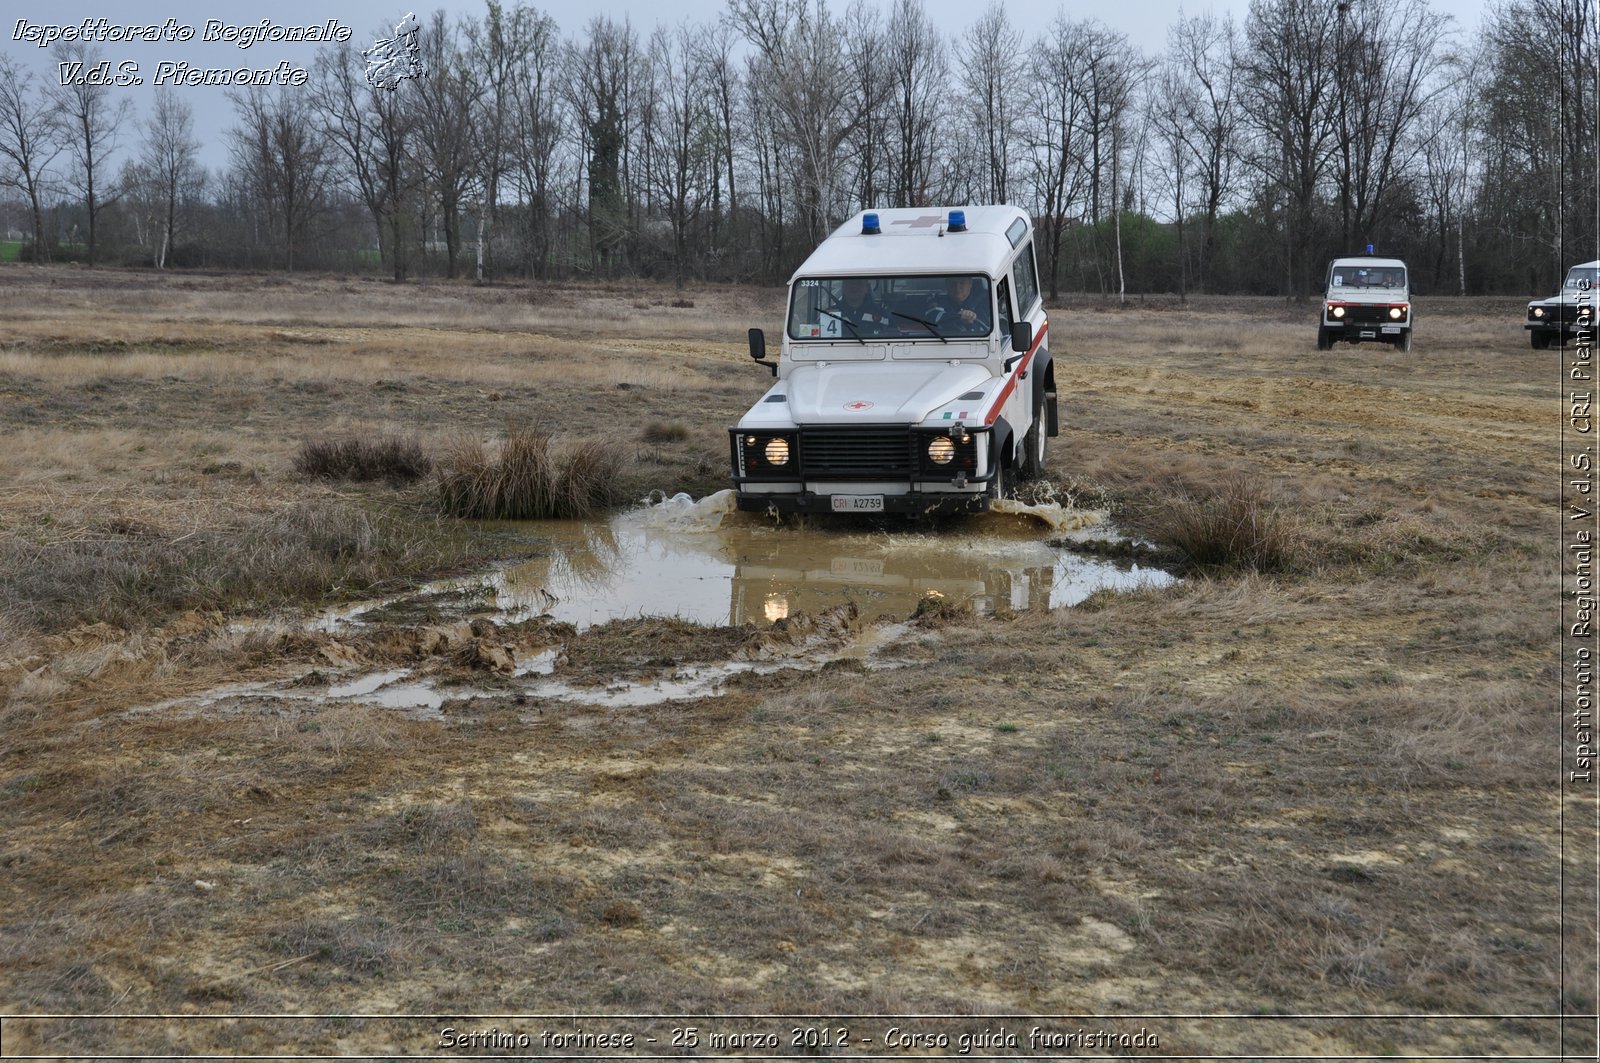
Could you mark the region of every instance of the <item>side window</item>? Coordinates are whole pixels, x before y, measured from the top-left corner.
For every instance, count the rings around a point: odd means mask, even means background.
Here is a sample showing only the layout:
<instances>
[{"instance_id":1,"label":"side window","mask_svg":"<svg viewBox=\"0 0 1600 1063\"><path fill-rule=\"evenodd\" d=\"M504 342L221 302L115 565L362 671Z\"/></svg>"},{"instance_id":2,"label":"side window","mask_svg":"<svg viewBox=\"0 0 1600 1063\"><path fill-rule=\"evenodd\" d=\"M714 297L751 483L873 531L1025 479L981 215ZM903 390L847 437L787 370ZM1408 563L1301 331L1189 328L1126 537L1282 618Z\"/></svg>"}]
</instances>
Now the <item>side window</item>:
<instances>
[{"instance_id":1,"label":"side window","mask_svg":"<svg viewBox=\"0 0 1600 1063\"><path fill-rule=\"evenodd\" d=\"M1010 284L1008 278L1002 278L997 285L996 293L998 302L998 319L1002 340L1009 336L1013 319L1011 304Z\"/></svg>"},{"instance_id":2,"label":"side window","mask_svg":"<svg viewBox=\"0 0 1600 1063\"><path fill-rule=\"evenodd\" d=\"M1019 315L1024 315L1030 311L1039 298L1039 287L1031 240L1023 249L1016 259L1013 270L1017 289L1017 303Z\"/></svg>"}]
</instances>

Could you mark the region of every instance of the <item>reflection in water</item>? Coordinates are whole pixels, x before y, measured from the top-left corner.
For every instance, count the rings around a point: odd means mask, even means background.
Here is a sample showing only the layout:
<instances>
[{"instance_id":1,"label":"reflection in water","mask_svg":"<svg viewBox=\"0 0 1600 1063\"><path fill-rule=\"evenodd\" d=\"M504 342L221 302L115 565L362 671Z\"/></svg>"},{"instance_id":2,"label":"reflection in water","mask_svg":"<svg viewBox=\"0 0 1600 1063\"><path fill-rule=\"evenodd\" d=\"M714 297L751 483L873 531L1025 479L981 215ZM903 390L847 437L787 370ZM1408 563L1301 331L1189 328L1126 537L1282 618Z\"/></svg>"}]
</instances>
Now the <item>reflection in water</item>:
<instances>
[{"instance_id":1,"label":"reflection in water","mask_svg":"<svg viewBox=\"0 0 1600 1063\"><path fill-rule=\"evenodd\" d=\"M585 627L618 617L671 616L708 624L769 624L798 612L817 613L844 600L855 600L864 616L908 617L924 595L936 591L956 604L971 603L978 611L1047 609L1073 605L1100 589L1128 589L1171 582L1165 572L1084 558L1043 541L1041 534L1098 524L1103 515L1009 502L1003 511L928 530L906 527L864 529L854 525L776 526L759 517L733 512L731 491L695 502L683 495L616 516L606 523L528 522L526 529L549 545L548 555L509 569L492 578L498 606L511 619L544 614Z\"/></svg>"},{"instance_id":2,"label":"reflection in water","mask_svg":"<svg viewBox=\"0 0 1600 1063\"><path fill-rule=\"evenodd\" d=\"M1165 585L1173 578L1162 571L1086 559L1042 539L1100 525L1102 514L1010 503L1001 511L929 529L912 525L871 526L845 523L781 526L734 510L731 490L700 501L678 496L599 522L529 522L521 527L548 546L539 559L481 577L437 583L405 597L328 612L310 622L313 629L330 633L374 620L402 624L414 612L436 623L440 610L460 617L486 615L503 624L545 614L582 628L629 616L674 616L709 625L752 623L763 628L802 612L818 617L849 600L867 620L910 618L923 597L935 592L954 605L970 604L980 612L1037 610L1070 606L1099 590ZM713 696L736 674L848 657L871 663L878 648L902 640L908 625L879 623L854 632L837 645L782 644L774 655L675 668L642 680L598 687L569 685L560 674L560 646L521 660L511 673L522 689L537 697L620 707ZM372 705L439 719L446 701L499 696L504 690L451 686L448 694L420 671L393 669L344 677L319 692L302 683L237 685L132 711L207 711L230 702L259 711L286 711L329 702Z\"/></svg>"}]
</instances>

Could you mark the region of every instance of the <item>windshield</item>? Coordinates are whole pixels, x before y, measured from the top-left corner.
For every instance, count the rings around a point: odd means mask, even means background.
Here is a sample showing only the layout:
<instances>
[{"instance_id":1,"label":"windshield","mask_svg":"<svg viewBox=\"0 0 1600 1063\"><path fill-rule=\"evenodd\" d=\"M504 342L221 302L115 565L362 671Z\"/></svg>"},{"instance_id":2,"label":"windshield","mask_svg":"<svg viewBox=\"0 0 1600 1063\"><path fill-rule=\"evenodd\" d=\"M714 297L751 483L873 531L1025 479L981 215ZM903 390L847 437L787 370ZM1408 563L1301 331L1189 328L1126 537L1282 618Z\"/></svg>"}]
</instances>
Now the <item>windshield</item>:
<instances>
[{"instance_id":1,"label":"windshield","mask_svg":"<svg viewBox=\"0 0 1600 1063\"><path fill-rule=\"evenodd\" d=\"M1573 289L1589 289L1600 285L1600 268L1592 267L1574 267L1569 272L1563 284L1564 288Z\"/></svg>"},{"instance_id":2,"label":"windshield","mask_svg":"<svg viewBox=\"0 0 1600 1063\"><path fill-rule=\"evenodd\" d=\"M943 340L988 336L994 328L994 304L991 286L985 276L970 274L912 276L807 278L796 282L792 291L787 334L794 340L824 340L913 339L922 338Z\"/></svg>"},{"instance_id":3,"label":"windshield","mask_svg":"<svg viewBox=\"0 0 1600 1063\"><path fill-rule=\"evenodd\" d=\"M1358 289L1406 289L1406 271L1404 267L1384 266L1370 266L1358 264L1339 264L1334 266L1330 274L1330 288Z\"/></svg>"}]
</instances>

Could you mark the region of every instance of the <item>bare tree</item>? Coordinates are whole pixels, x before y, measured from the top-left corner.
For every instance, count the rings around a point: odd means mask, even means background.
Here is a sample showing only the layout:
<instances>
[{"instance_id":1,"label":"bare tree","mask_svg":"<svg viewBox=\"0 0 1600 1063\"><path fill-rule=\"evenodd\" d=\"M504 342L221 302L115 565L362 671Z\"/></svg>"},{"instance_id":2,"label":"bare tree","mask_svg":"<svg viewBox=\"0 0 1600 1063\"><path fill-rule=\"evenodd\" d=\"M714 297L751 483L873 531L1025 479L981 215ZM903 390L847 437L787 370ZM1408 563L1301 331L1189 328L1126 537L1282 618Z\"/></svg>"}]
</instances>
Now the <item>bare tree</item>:
<instances>
[{"instance_id":1,"label":"bare tree","mask_svg":"<svg viewBox=\"0 0 1600 1063\"><path fill-rule=\"evenodd\" d=\"M637 38L629 22L618 23L599 15L589 21L585 45L569 47L566 58L568 99L583 128L586 148L591 254L596 266L609 270L619 266L624 245L632 230L625 187L633 78L637 75L640 57Z\"/></svg>"},{"instance_id":2,"label":"bare tree","mask_svg":"<svg viewBox=\"0 0 1600 1063\"><path fill-rule=\"evenodd\" d=\"M20 68L8 57L0 55L0 157L7 165L0 169L0 185L13 188L26 196L31 216L33 235L33 252L36 262L49 258L50 243L44 235L43 200L46 193L51 165L63 149L53 137L55 126L49 103L36 91L32 74Z\"/></svg>"},{"instance_id":3,"label":"bare tree","mask_svg":"<svg viewBox=\"0 0 1600 1063\"><path fill-rule=\"evenodd\" d=\"M1234 190L1240 124L1243 120L1238 85L1239 60L1236 51L1236 33L1231 19L1204 15L1177 21L1169 31L1169 59L1176 82L1170 87L1177 109L1175 128L1191 161L1201 225L1195 276L1204 285L1215 253L1217 224L1221 209Z\"/></svg>"},{"instance_id":4,"label":"bare tree","mask_svg":"<svg viewBox=\"0 0 1600 1063\"><path fill-rule=\"evenodd\" d=\"M75 164L69 172L69 179L82 198L86 214L89 264L95 264L97 249L97 226L102 209L116 199L115 193L105 194L104 170L107 158L116 148L122 127L128 122L133 106L126 98L113 103L111 96L113 86L90 74L103 61L100 52L78 40L56 44L52 50L60 72L60 84L51 91L56 118Z\"/></svg>"},{"instance_id":5,"label":"bare tree","mask_svg":"<svg viewBox=\"0 0 1600 1063\"><path fill-rule=\"evenodd\" d=\"M1337 133L1335 78L1337 5L1321 0L1252 0L1248 29L1249 50L1242 64L1244 97L1253 139L1248 161L1265 187L1282 195L1287 205L1279 226L1284 236L1284 271L1286 291L1301 297L1308 295L1313 274L1314 219L1319 187L1331 164Z\"/></svg>"},{"instance_id":6,"label":"bare tree","mask_svg":"<svg viewBox=\"0 0 1600 1063\"><path fill-rule=\"evenodd\" d=\"M480 176L481 142L475 128L481 116L477 108L485 90L482 82L448 26L443 11L436 11L423 39L423 63L428 75L418 81L416 128L417 154L427 175L445 238L447 277L457 277L462 210Z\"/></svg>"},{"instance_id":7,"label":"bare tree","mask_svg":"<svg viewBox=\"0 0 1600 1063\"><path fill-rule=\"evenodd\" d=\"M178 89L168 87L157 91L153 113L143 125L144 136L141 148L139 168L154 194L161 235L154 257L156 267L163 270L176 243L181 205L199 194L206 174L198 165L199 142L194 138L192 108L178 94Z\"/></svg>"},{"instance_id":8,"label":"bare tree","mask_svg":"<svg viewBox=\"0 0 1600 1063\"><path fill-rule=\"evenodd\" d=\"M844 41L845 76L849 87L850 127L854 130L848 141L847 159L854 169L852 184L854 198L865 206L877 206L887 191L882 180L888 172L890 99L893 91L891 67L882 60L882 20L878 9L865 0L853 0L845 19L851 30Z\"/></svg>"},{"instance_id":9,"label":"bare tree","mask_svg":"<svg viewBox=\"0 0 1600 1063\"><path fill-rule=\"evenodd\" d=\"M1037 208L1036 224L1041 235L1051 298L1059 294L1063 247L1068 227L1082 222L1083 194L1090 177L1086 166L1088 115L1083 24L1068 20L1059 13L1037 51L1037 76L1023 81L1027 113L1031 119L1024 124L1022 134L1030 164L1030 177Z\"/></svg>"},{"instance_id":10,"label":"bare tree","mask_svg":"<svg viewBox=\"0 0 1600 1063\"><path fill-rule=\"evenodd\" d=\"M729 0L728 19L754 47L761 62L761 79L750 82L770 106L769 115L779 123L774 140L792 150L798 168L791 186L810 243L818 242L831 227L841 203L838 195L843 145L856 129L857 117L848 104L840 46L841 31L823 0Z\"/></svg>"},{"instance_id":11,"label":"bare tree","mask_svg":"<svg viewBox=\"0 0 1600 1063\"><path fill-rule=\"evenodd\" d=\"M1594 72L1600 69L1600 25L1586 0L1510 0L1490 10L1482 32L1481 85L1476 111L1481 117L1480 147L1484 170L1476 209L1497 235L1497 253L1485 259L1497 280L1530 290L1546 289L1558 280L1574 255L1590 257L1599 238L1596 143L1600 143L1600 102ZM1517 277L1504 277L1505 263L1518 262Z\"/></svg>"},{"instance_id":12,"label":"bare tree","mask_svg":"<svg viewBox=\"0 0 1600 1063\"><path fill-rule=\"evenodd\" d=\"M1156 167L1163 177L1171 199L1171 221L1175 228L1178 242L1179 300L1185 300L1189 289L1187 234L1187 219L1193 158L1186 140L1188 127L1184 97L1186 92L1181 62L1169 53L1158 74L1154 90L1145 98L1145 121L1154 134L1157 156Z\"/></svg>"},{"instance_id":13,"label":"bare tree","mask_svg":"<svg viewBox=\"0 0 1600 1063\"><path fill-rule=\"evenodd\" d=\"M930 204L929 192L941 117L945 113L948 90L945 51L940 36L923 9L922 0L896 0L890 15L886 47L878 48L879 60L889 67L893 96L893 185L890 196L895 206L922 206Z\"/></svg>"},{"instance_id":14,"label":"bare tree","mask_svg":"<svg viewBox=\"0 0 1600 1063\"><path fill-rule=\"evenodd\" d=\"M721 238L717 228L724 213L721 197L722 180L726 181L726 217L737 218L739 207L737 189L735 157L741 134L735 125L741 85L737 65L734 60L735 37L731 26L723 21L702 32L700 63L715 123L716 146L722 175L712 183L712 253L721 252Z\"/></svg>"},{"instance_id":15,"label":"bare tree","mask_svg":"<svg viewBox=\"0 0 1600 1063\"><path fill-rule=\"evenodd\" d=\"M521 74L511 87L511 177L519 201L526 205L522 249L523 273L543 277L548 269L553 237L551 228L557 168L566 123L556 69L562 49L555 22L547 16L536 15L531 18L524 32Z\"/></svg>"},{"instance_id":16,"label":"bare tree","mask_svg":"<svg viewBox=\"0 0 1600 1063\"><path fill-rule=\"evenodd\" d=\"M529 57L545 46L554 26L547 16L519 3L508 8L497 0L488 0L484 21L466 24L468 62L483 85L477 101L474 126L477 137L478 189L481 198L477 206L478 229L476 277L482 283L487 265L492 262L491 239L500 210L502 189L514 165L519 90L529 77L541 74L530 69Z\"/></svg>"},{"instance_id":17,"label":"bare tree","mask_svg":"<svg viewBox=\"0 0 1600 1063\"><path fill-rule=\"evenodd\" d=\"M1132 188L1125 182L1124 156L1139 157L1138 149L1129 141L1128 126L1135 85L1148 73L1149 63L1130 48L1124 35L1110 32L1097 24L1090 24L1088 62L1089 112L1092 117L1090 143L1092 161L1090 202L1094 217L1098 217L1100 174L1103 169L1109 169L1109 204L1112 220L1112 260L1116 275L1115 287L1120 299L1125 300L1127 284L1122 241L1122 217L1132 207Z\"/></svg>"},{"instance_id":18,"label":"bare tree","mask_svg":"<svg viewBox=\"0 0 1600 1063\"><path fill-rule=\"evenodd\" d=\"M745 110L749 117L748 128L755 165L759 205L760 230L756 245L760 250L763 274L769 278L782 276L787 265L788 203L793 187L792 174L799 169L798 150L784 131L782 118L771 93L763 88L769 78L770 60L758 53L747 57L745 78Z\"/></svg>"},{"instance_id":19,"label":"bare tree","mask_svg":"<svg viewBox=\"0 0 1600 1063\"><path fill-rule=\"evenodd\" d=\"M683 287L689 257L688 230L703 209L710 191L704 182L713 145L714 118L695 31L686 23L681 23L672 31L659 27L651 39L652 69L657 80L658 128L654 146L657 157L650 169L672 228L674 251L674 274L677 287Z\"/></svg>"},{"instance_id":20,"label":"bare tree","mask_svg":"<svg viewBox=\"0 0 1600 1063\"><path fill-rule=\"evenodd\" d=\"M240 188L248 192L264 209L283 245L285 268L293 271L298 251L303 251L311 222L325 206L332 173L332 152L306 96L293 91L270 92L259 86L232 95L239 124L230 130L235 175Z\"/></svg>"},{"instance_id":21,"label":"bare tree","mask_svg":"<svg viewBox=\"0 0 1600 1063\"><path fill-rule=\"evenodd\" d=\"M393 89L372 86L365 79L361 57L345 43L323 50L317 56L315 88L311 96L325 139L341 159L335 170L335 181L365 206L372 220L381 258L389 264L396 282L407 277L409 233L406 210L419 182L418 168L410 156L414 138L414 116L419 109L412 80L400 80Z\"/></svg>"},{"instance_id":22,"label":"bare tree","mask_svg":"<svg viewBox=\"0 0 1600 1063\"><path fill-rule=\"evenodd\" d=\"M1438 78L1451 19L1446 15L1430 11L1425 0L1363 0L1337 4L1336 48L1338 144L1335 178L1340 207L1342 251L1353 251L1366 238L1379 239L1389 189L1408 166L1420 142L1414 135L1420 118L1432 97L1448 86Z\"/></svg>"},{"instance_id":23,"label":"bare tree","mask_svg":"<svg viewBox=\"0 0 1600 1063\"><path fill-rule=\"evenodd\" d=\"M1453 272L1457 294L1466 295L1466 273L1464 227L1468 206L1473 196L1474 160L1472 150L1475 117L1471 103L1476 92L1467 63L1456 61L1461 76L1452 79L1448 90L1430 100L1421 117L1418 131L1422 141L1422 170L1421 185L1431 213L1436 243L1432 274L1440 284ZM1456 250L1455 263L1446 262L1452 240Z\"/></svg>"},{"instance_id":24,"label":"bare tree","mask_svg":"<svg viewBox=\"0 0 1600 1063\"><path fill-rule=\"evenodd\" d=\"M985 151L986 200L991 203L1008 203L1010 195L1008 178L1011 147L1016 134L1011 104L1017 96L1021 74L1021 33L1009 26L1005 6L995 0L958 45L960 74L973 122L982 132Z\"/></svg>"}]
</instances>

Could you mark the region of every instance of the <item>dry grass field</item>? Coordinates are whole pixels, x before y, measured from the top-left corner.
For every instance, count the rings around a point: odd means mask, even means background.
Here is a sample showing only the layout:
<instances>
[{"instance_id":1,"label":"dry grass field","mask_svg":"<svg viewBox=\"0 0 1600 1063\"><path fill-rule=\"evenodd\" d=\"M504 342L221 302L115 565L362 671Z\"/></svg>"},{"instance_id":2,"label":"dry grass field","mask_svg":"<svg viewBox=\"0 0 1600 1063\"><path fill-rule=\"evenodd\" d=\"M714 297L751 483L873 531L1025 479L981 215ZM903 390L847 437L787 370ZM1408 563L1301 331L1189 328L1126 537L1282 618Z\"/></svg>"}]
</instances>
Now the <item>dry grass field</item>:
<instances>
[{"instance_id":1,"label":"dry grass field","mask_svg":"<svg viewBox=\"0 0 1600 1063\"><path fill-rule=\"evenodd\" d=\"M631 1034L645 1053L727 1050L713 1035L782 1033L782 1048L745 1041L751 1055L910 1053L903 1034L992 1034L1057 1031L1053 1054L1519 1056L1589 1055L1595 1001L1593 864L1563 863L1563 801L1571 849L1593 853L1593 809L1560 791L1560 353L1528 350L1517 301L1422 300L1413 354L1368 345L1315 352L1314 309L1245 298L1110 305L1075 297L1052 312L1063 426L1048 465L1059 491L1110 503L1124 526L1167 549L1211 505L1250 503L1273 535L1271 556L1189 570L1182 583L1039 614L925 614L885 656L915 666L872 670L857 662L736 677L717 696L632 709L543 699L505 681L504 696L447 702L437 719L308 700L302 713L128 711L229 684L413 659L425 651L403 619L359 641L304 630L285 618L527 552L514 528L445 518L428 480L349 482L296 471L310 442L393 439L432 459L526 427L618 456L621 496L725 487L726 429L769 379L747 360L744 328L778 325L779 291L630 285L472 287L319 277L169 276L13 266L0 266L0 1004L3 1021L3 1054L461 1055L467 1030L533 1039L472 1042L471 1050L562 1054L544 1031ZM484 633L521 657L553 644L597 681L728 655L769 633L632 619L576 633L536 622ZM438 668L473 671L459 652Z\"/></svg>"}]
</instances>

